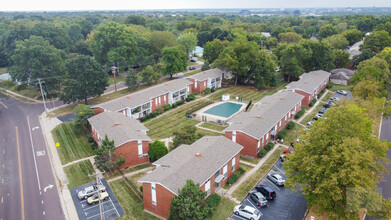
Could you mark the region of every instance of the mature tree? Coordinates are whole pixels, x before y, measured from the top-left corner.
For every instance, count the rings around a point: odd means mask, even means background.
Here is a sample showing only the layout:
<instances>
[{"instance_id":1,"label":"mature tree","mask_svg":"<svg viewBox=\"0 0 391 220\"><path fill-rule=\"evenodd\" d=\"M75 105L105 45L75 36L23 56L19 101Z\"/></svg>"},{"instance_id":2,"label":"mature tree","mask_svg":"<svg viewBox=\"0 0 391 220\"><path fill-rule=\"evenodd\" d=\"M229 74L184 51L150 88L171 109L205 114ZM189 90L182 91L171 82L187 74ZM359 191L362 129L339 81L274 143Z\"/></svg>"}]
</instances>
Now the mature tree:
<instances>
[{"instance_id":1,"label":"mature tree","mask_svg":"<svg viewBox=\"0 0 391 220\"><path fill-rule=\"evenodd\" d=\"M196 129L194 126L188 125L178 130L173 133L174 137L173 139L173 143L174 149L182 144L191 144L195 142L200 136L200 135L196 133Z\"/></svg>"},{"instance_id":2,"label":"mature tree","mask_svg":"<svg viewBox=\"0 0 391 220\"><path fill-rule=\"evenodd\" d=\"M230 41L234 38L233 37L232 33L226 30L224 30L224 31L219 28L215 28L210 32L206 31L202 31L197 34L197 38L198 42L197 45L203 47L206 42L215 40L213 39L218 39L222 41L226 40Z\"/></svg>"},{"instance_id":3,"label":"mature tree","mask_svg":"<svg viewBox=\"0 0 391 220\"><path fill-rule=\"evenodd\" d=\"M78 131L79 130L84 126L87 126L88 122L87 119L93 116L94 115L94 111L88 105L84 105L78 104L73 110L73 111L75 115L75 119L73 123L73 125L74 129Z\"/></svg>"},{"instance_id":4,"label":"mature tree","mask_svg":"<svg viewBox=\"0 0 391 220\"><path fill-rule=\"evenodd\" d=\"M220 54L219 58L215 62L217 67L231 71L235 78L235 86L238 81L244 83L248 79L248 75L250 75L254 68L254 62L253 58L257 55L259 49L257 44L253 41L249 41L244 37L238 37L233 41L231 42L229 46L224 49Z\"/></svg>"},{"instance_id":5,"label":"mature tree","mask_svg":"<svg viewBox=\"0 0 391 220\"><path fill-rule=\"evenodd\" d=\"M333 35L324 39L325 40L329 42L335 49L339 49L343 50L347 48L349 44L348 40L342 35L340 34L336 34L338 35Z\"/></svg>"},{"instance_id":6,"label":"mature tree","mask_svg":"<svg viewBox=\"0 0 391 220\"><path fill-rule=\"evenodd\" d=\"M149 65L146 68L139 72L139 74L141 77L143 83L148 83L146 84L151 85L154 80L156 82L160 77L160 73L155 71L153 67Z\"/></svg>"},{"instance_id":7,"label":"mature tree","mask_svg":"<svg viewBox=\"0 0 391 220\"><path fill-rule=\"evenodd\" d=\"M187 61L188 57L186 53L182 47L177 46L175 47L168 47L163 49L163 59L164 65L163 70L162 70L164 75L169 75L171 80L173 75L180 72L186 70L187 66Z\"/></svg>"},{"instance_id":8,"label":"mature tree","mask_svg":"<svg viewBox=\"0 0 391 220\"><path fill-rule=\"evenodd\" d=\"M266 45L268 49L271 49L276 47L278 43L278 39L274 37L269 37L266 42Z\"/></svg>"},{"instance_id":9,"label":"mature tree","mask_svg":"<svg viewBox=\"0 0 391 220\"><path fill-rule=\"evenodd\" d=\"M357 28L361 31L365 33L367 32L371 32L375 27L378 23L377 18L372 15L364 15L359 17L357 23Z\"/></svg>"},{"instance_id":10,"label":"mature tree","mask_svg":"<svg viewBox=\"0 0 391 220\"><path fill-rule=\"evenodd\" d=\"M29 82L33 83L38 78L44 79L46 86L50 89L54 88L58 88L57 81L58 83L58 77L64 75L65 71L64 61L65 55L61 50L57 49L41 36L31 36L30 38L23 41L18 41L12 58L14 65L11 69L11 74L13 79L23 83Z\"/></svg>"},{"instance_id":11,"label":"mature tree","mask_svg":"<svg viewBox=\"0 0 391 220\"><path fill-rule=\"evenodd\" d=\"M83 55L79 55L74 58L67 61L66 63L67 73L66 77L63 82L63 89L60 95L60 99L67 103L84 100L86 105L88 97L99 96L103 94L108 84L107 79L108 81L107 75L102 69L99 63L96 62L94 58L89 56Z\"/></svg>"},{"instance_id":12,"label":"mature tree","mask_svg":"<svg viewBox=\"0 0 391 220\"><path fill-rule=\"evenodd\" d=\"M211 208L206 205L205 194L200 188L200 183L194 184L193 180L187 180L185 186L181 189L179 189L178 196L172 198L170 208L169 216L168 220L178 220L182 219L197 220L208 219L211 214Z\"/></svg>"},{"instance_id":13,"label":"mature tree","mask_svg":"<svg viewBox=\"0 0 391 220\"><path fill-rule=\"evenodd\" d=\"M289 156L289 160L283 165L287 176L286 187L297 190L298 185L304 197L306 198L308 207L320 214L326 213L330 218L337 219L350 219L357 218L358 212L365 208L372 211L379 211L381 208L381 196L376 189L376 185L378 182L378 176L386 171L383 163L386 161L386 153L390 146L386 140L381 141L376 137L372 135L372 122L361 109L354 105L330 108L326 114L328 120L320 120L316 122L310 130L304 132L301 136L300 141L295 148L295 153Z\"/></svg>"},{"instance_id":14,"label":"mature tree","mask_svg":"<svg viewBox=\"0 0 391 220\"><path fill-rule=\"evenodd\" d=\"M148 155L151 160L151 162L153 162L159 159L168 153L168 150L164 143L160 141L157 140L153 142L149 147Z\"/></svg>"},{"instance_id":15,"label":"mature tree","mask_svg":"<svg viewBox=\"0 0 391 220\"><path fill-rule=\"evenodd\" d=\"M81 27L81 33L83 34L84 38L85 39L89 33L93 30L93 23L91 21L84 18L80 18L82 19L78 19L78 23Z\"/></svg>"},{"instance_id":16,"label":"mature tree","mask_svg":"<svg viewBox=\"0 0 391 220\"><path fill-rule=\"evenodd\" d=\"M342 34L348 41L350 46L361 40L362 40L363 36L363 33L360 31L356 29L349 29L351 30L346 30L342 32Z\"/></svg>"},{"instance_id":17,"label":"mature tree","mask_svg":"<svg viewBox=\"0 0 391 220\"><path fill-rule=\"evenodd\" d=\"M68 28L68 34L70 38L73 42L76 42L80 40L84 40L84 37L82 33L82 29L80 25L76 23L71 24Z\"/></svg>"},{"instance_id":18,"label":"mature tree","mask_svg":"<svg viewBox=\"0 0 391 220\"><path fill-rule=\"evenodd\" d=\"M335 68L347 68L351 62L350 58L348 57L350 56L349 52L345 51L338 50L334 50L335 57L334 64Z\"/></svg>"},{"instance_id":19,"label":"mature tree","mask_svg":"<svg viewBox=\"0 0 391 220\"><path fill-rule=\"evenodd\" d=\"M54 26L53 24L47 23L39 23L35 25L34 26L31 30L32 35L41 36L46 40L48 40L50 43L52 45L58 49L68 49L71 43L71 40L67 32L63 29L59 27Z\"/></svg>"},{"instance_id":20,"label":"mature tree","mask_svg":"<svg viewBox=\"0 0 391 220\"><path fill-rule=\"evenodd\" d=\"M378 57L386 61L388 64L390 70L391 72L391 47L387 47L383 49L380 53L375 56Z\"/></svg>"},{"instance_id":21,"label":"mature tree","mask_svg":"<svg viewBox=\"0 0 391 220\"><path fill-rule=\"evenodd\" d=\"M372 31L371 34L365 37L364 44L362 45L362 49L370 49L372 52L377 53L381 52L385 47L390 47L391 45L391 37L390 37L388 32L384 31Z\"/></svg>"},{"instance_id":22,"label":"mature tree","mask_svg":"<svg viewBox=\"0 0 391 220\"><path fill-rule=\"evenodd\" d=\"M95 163L98 169L102 171L108 172L112 172L123 164L125 163L125 158L121 155L117 156L116 152L115 151L115 147L114 140L109 140L109 139L106 134L105 137L102 141L102 142L101 146L96 149Z\"/></svg>"},{"instance_id":23,"label":"mature tree","mask_svg":"<svg viewBox=\"0 0 391 220\"><path fill-rule=\"evenodd\" d=\"M389 32L387 33L391 33L391 21L387 21L389 22L379 24L374 30L377 31L381 31L383 30Z\"/></svg>"},{"instance_id":24,"label":"mature tree","mask_svg":"<svg viewBox=\"0 0 391 220\"><path fill-rule=\"evenodd\" d=\"M377 81L370 80L364 79L356 84L353 88L353 96L355 97L359 97L365 100L370 99L368 100L372 100L375 98L380 98L385 95L388 96L388 95L382 84L381 86L381 82Z\"/></svg>"},{"instance_id":25,"label":"mature tree","mask_svg":"<svg viewBox=\"0 0 391 220\"><path fill-rule=\"evenodd\" d=\"M271 36L278 38L280 34L286 32L286 29L284 27L280 26L274 26L271 30Z\"/></svg>"},{"instance_id":26,"label":"mature tree","mask_svg":"<svg viewBox=\"0 0 391 220\"><path fill-rule=\"evenodd\" d=\"M125 83L128 88L132 90L135 90L139 86L141 77L139 77L141 76L132 69L130 69L127 74L125 79Z\"/></svg>"},{"instance_id":27,"label":"mature tree","mask_svg":"<svg viewBox=\"0 0 391 220\"><path fill-rule=\"evenodd\" d=\"M228 41L222 41L218 39L215 39L215 40L207 42L204 47L203 57L208 63L212 63L218 58L220 54L224 49L226 47L230 44L229 43Z\"/></svg>"},{"instance_id":28,"label":"mature tree","mask_svg":"<svg viewBox=\"0 0 391 220\"><path fill-rule=\"evenodd\" d=\"M331 24L327 24L327 25L322 26L319 31L318 35L320 39L325 38L326 38L335 34L337 34L337 31L335 27Z\"/></svg>"},{"instance_id":29,"label":"mature tree","mask_svg":"<svg viewBox=\"0 0 391 220\"><path fill-rule=\"evenodd\" d=\"M161 31L153 31L147 38L149 45L150 52L153 56L156 64L162 56L162 52L163 48L175 46L177 43L177 37L173 34L171 32Z\"/></svg>"},{"instance_id":30,"label":"mature tree","mask_svg":"<svg viewBox=\"0 0 391 220\"><path fill-rule=\"evenodd\" d=\"M75 42L75 43L71 49L70 51L74 53L79 53L77 54L92 56L92 54L87 43L83 40L82 40Z\"/></svg>"},{"instance_id":31,"label":"mature tree","mask_svg":"<svg viewBox=\"0 0 391 220\"><path fill-rule=\"evenodd\" d=\"M112 22L99 26L91 36L90 48L93 54L95 59L102 65L106 64L110 65L120 63L126 63L133 64L136 58L138 53L138 49L137 44L135 38L135 33L124 25Z\"/></svg>"},{"instance_id":32,"label":"mature tree","mask_svg":"<svg viewBox=\"0 0 391 220\"><path fill-rule=\"evenodd\" d=\"M253 74L253 75L254 76L249 79L253 78L255 87L260 90L265 88L269 86L276 86L277 84L277 78L275 70L277 65L276 64L269 53L268 54L266 50L259 50L256 56L256 57L253 58L255 62Z\"/></svg>"},{"instance_id":33,"label":"mature tree","mask_svg":"<svg viewBox=\"0 0 391 220\"><path fill-rule=\"evenodd\" d=\"M312 51L311 56L308 56L306 60L304 61L305 71L307 72L315 70L322 70L329 71L334 68L334 64L335 56L332 45L329 43L324 41L320 42L316 42L318 41L304 39L300 43L304 48L310 51Z\"/></svg>"},{"instance_id":34,"label":"mature tree","mask_svg":"<svg viewBox=\"0 0 391 220\"><path fill-rule=\"evenodd\" d=\"M181 34L179 39L178 42L183 45L186 49L187 54L190 54L195 48L197 44L197 40L196 33L190 32L186 32L188 33L183 33Z\"/></svg>"},{"instance_id":35,"label":"mature tree","mask_svg":"<svg viewBox=\"0 0 391 220\"><path fill-rule=\"evenodd\" d=\"M371 58L375 56L377 54L373 52L369 49L367 48L363 48L359 51L361 51L361 54L357 55L354 56L352 60L353 65L356 67L363 61Z\"/></svg>"},{"instance_id":36,"label":"mature tree","mask_svg":"<svg viewBox=\"0 0 391 220\"><path fill-rule=\"evenodd\" d=\"M389 82L389 78L391 75L388 63L384 60L380 58L376 57L373 57L373 58L363 61L357 66L358 70L354 76L353 75L352 82L354 83L358 83L356 82L360 81L365 78L368 79L372 79L378 81L380 81Z\"/></svg>"},{"instance_id":37,"label":"mature tree","mask_svg":"<svg viewBox=\"0 0 391 220\"><path fill-rule=\"evenodd\" d=\"M125 19L125 23L128 24L132 24L145 26L146 24L146 20L144 16L138 15L130 15Z\"/></svg>"},{"instance_id":38,"label":"mature tree","mask_svg":"<svg viewBox=\"0 0 391 220\"><path fill-rule=\"evenodd\" d=\"M293 79L297 79L300 75L304 73L305 71L304 61L308 59L311 55L312 51L305 48L298 44L291 44L284 47L286 48L281 51L280 64L280 68L282 73L287 77L287 81L289 82Z\"/></svg>"},{"instance_id":39,"label":"mature tree","mask_svg":"<svg viewBox=\"0 0 391 220\"><path fill-rule=\"evenodd\" d=\"M284 33L280 33L278 37L279 37L280 41L283 43L299 43L302 38L302 36L301 35L294 32L286 32Z\"/></svg>"}]
</instances>

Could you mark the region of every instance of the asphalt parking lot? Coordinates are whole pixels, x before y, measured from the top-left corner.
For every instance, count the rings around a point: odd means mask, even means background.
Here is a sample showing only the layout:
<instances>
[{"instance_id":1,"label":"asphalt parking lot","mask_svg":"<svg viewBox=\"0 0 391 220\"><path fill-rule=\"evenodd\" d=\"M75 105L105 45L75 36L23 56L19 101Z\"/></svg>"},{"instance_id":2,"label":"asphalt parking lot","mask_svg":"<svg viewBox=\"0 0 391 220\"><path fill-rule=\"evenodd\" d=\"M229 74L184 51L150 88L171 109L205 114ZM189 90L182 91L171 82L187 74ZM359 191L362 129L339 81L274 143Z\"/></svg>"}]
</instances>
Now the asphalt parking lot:
<instances>
[{"instance_id":1,"label":"asphalt parking lot","mask_svg":"<svg viewBox=\"0 0 391 220\"><path fill-rule=\"evenodd\" d=\"M80 220L100 220L100 214L99 203L93 205L89 205L86 200L78 200L77 193L86 187L95 184L95 181L79 186L75 187L70 190L73 201L77 210L78 215ZM124 215L124 211L120 205L117 199L112 191L110 187L104 179L100 179L101 183L106 186L106 190L109 195L109 199L102 201L101 203L103 219L106 220L112 220Z\"/></svg>"},{"instance_id":2,"label":"asphalt parking lot","mask_svg":"<svg viewBox=\"0 0 391 220\"><path fill-rule=\"evenodd\" d=\"M242 202L242 204L251 206L258 209L262 214L261 219L264 220L287 219L297 220L299 219L303 219L307 208L306 200L301 194L288 190L284 187L277 186L265 177L259 181L257 185L262 184L267 186L274 190L277 194L275 200L268 200L268 206L263 208L257 207L253 201L247 196ZM282 169L282 163L276 161L276 163L269 172L277 173L286 178L284 169ZM240 220L244 220L245 218L238 216L234 214L231 214L231 219Z\"/></svg>"}]
</instances>

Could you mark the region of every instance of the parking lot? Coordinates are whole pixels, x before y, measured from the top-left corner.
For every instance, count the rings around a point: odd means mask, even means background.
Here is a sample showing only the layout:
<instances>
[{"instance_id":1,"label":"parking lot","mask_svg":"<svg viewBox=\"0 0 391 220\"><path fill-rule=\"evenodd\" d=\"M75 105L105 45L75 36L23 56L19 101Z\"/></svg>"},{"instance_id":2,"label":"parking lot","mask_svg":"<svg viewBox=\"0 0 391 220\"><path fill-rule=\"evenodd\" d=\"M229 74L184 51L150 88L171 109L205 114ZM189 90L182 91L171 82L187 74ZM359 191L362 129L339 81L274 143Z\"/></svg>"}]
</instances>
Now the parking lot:
<instances>
[{"instance_id":1,"label":"parking lot","mask_svg":"<svg viewBox=\"0 0 391 220\"><path fill-rule=\"evenodd\" d=\"M263 208L257 207L253 201L248 196L243 200L241 204L248 205L253 207L260 211L262 215L261 218L262 220L289 219L303 219L307 208L306 201L299 191L298 193L288 190L284 187L280 187L276 185L269 180L265 177L259 181L257 185L262 184L267 186L274 190L277 194L274 200L268 200L268 206ZM282 163L277 161L269 172L270 173L278 173L286 179L285 172L282 168ZM236 220L244 220L245 218L236 215L232 213L230 217Z\"/></svg>"},{"instance_id":2,"label":"parking lot","mask_svg":"<svg viewBox=\"0 0 391 220\"><path fill-rule=\"evenodd\" d=\"M75 187L70 190L72 197L74 203L80 220L100 220L100 212L99 203L93 204L94 205L89 205L86 200L79 200L77 195L79 191L80 191L86 187L95 184L95 181L86 184ZM103 219L106 220L112 220L124 215L124 211L120 205L117 199L109 186L105 180L101 178L100 183L106 186L106 190L109 195L109 199L102 201L101 203Z\"/></svg>"}]
</instances>

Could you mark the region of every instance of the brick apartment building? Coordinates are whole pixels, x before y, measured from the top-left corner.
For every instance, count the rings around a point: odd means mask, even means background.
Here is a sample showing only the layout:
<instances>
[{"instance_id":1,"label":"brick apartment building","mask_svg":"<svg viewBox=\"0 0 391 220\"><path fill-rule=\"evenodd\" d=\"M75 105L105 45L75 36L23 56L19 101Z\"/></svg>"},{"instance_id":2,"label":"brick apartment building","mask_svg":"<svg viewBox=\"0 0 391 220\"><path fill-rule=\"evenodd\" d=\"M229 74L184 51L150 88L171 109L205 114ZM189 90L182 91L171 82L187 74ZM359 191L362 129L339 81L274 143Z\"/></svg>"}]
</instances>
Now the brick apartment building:
<instances>
[{"instance_id":1,"label":"brick apartment building","mask_svg":"<svg viewBox=\"0 0 391 220\"><path fill-rule=\"evenodd\" d=\"M222 82L224 75L224 71L216 68L212 69L201 72L191 76L185 78L192 82L192 93L201 93L207 88L211 88L209 89L216 88L220 88L222 84Z\"/></svg>"},{"instance_id":2,"label":"brick apartment building","mask_svg":"<svg viewBox=\"0 0 391 220\"><path fill-rule=\"evenodd\" d=\"M285 128L289 122L293 119L297 112L301 110L303 96L299 94L289 91L281 91L272 95L267 96L254 105L252 109L248 112L242 112L228 122L229 126L224 131L227 138L243 146L241 154L253 157L257 157L259 151L264 148L267 143L276 139L278 134L281 129Z\"/></svg>"},{"instance_id":3,"label":"brick apartment building","mask_svg":"<svg viewBox=\"0 0 391 220\"><path fill-rule=\"evenodd\" d=\"M127 117L120 113L114 112L104 112L88 119L91 127L91 132L92 136L98 145L101 146L102 142L106 134L110 140L114 140L115 147L115 151L118 156L122 155L125 159L125 163L119 167L120 169L149 162L148 152L149 150L149 143L151 140L146 133L148 129L136 119Z\"/></svg>"},{"instance_id":4,"label":"brick apartment building","mask_svg":"<svg viewBox=\"0 0 391 220\"><path fill-rule=\"evenodd\" d=\"M178 190L182 188L188 179L200 184L200 188L205 192L205 197L209 197L225 184L230 176L237 171L239 167L240 157L239 153L243 147L222 136L217 137L204 137L189 145L182 145L169 153L152 164L156 166L156 168L138 181L143 184L143 197L144 209L149 212L164 218L168 218L172 198L178 195Z\"/></svg>"},{"instance_id":5,"label":"brick apartment building","mask_svg":"<svg viewBox=\"0 0 391 220\"><path fill-rule=\"evenodd\" d=\"M329 82L329 80L331 73L322 70L318 70L316 71L312 71L308 73L305 73L301 75L299 80L289 83L286 87L287 90L295 92L304 96L302 103L303 106L308 106L311 101L315 98L317 98L318 95L321 90L326 87Z\"/></svg>"}]
</instances>

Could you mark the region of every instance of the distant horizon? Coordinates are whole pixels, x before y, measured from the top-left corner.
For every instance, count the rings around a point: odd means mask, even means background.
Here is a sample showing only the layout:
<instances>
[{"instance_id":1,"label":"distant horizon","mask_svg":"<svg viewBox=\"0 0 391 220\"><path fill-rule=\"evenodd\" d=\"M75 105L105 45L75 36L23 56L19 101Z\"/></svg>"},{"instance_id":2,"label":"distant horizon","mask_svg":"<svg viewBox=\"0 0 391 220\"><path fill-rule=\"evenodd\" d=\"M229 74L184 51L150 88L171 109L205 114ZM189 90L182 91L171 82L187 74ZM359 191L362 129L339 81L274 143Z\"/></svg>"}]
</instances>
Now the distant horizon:
<instances>
[{"instance_id":1,"label":"distant horizon","mask_svg":"<svg viewBox=\"0 0 391 220\"><path fill-rule=\"evenodd\" d=\"M199 0L195 1L189 0L145 0L141 1L131 0L114 0L97 3L91 0L69 0L65 1L37 0L33 1L29 0L16 0L12 1L7 1L2 4L0 11L3 12L53 12L76 11L141 11L148 10L152 11L161 10L205 10L255 9L271 9L322 8L370 8L374 7L379 8L391 8L391 0L374 0L370 1L364 0L320 0L316 1L312 0L298 0L294 1L288 0L274 0L271 2L267 0L244 0L240 1L234 0Z\"/></svg>"}]
</instances>

